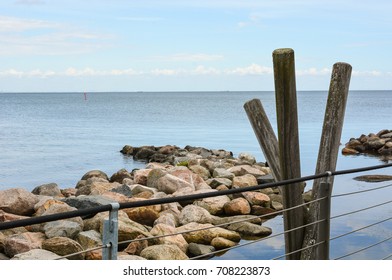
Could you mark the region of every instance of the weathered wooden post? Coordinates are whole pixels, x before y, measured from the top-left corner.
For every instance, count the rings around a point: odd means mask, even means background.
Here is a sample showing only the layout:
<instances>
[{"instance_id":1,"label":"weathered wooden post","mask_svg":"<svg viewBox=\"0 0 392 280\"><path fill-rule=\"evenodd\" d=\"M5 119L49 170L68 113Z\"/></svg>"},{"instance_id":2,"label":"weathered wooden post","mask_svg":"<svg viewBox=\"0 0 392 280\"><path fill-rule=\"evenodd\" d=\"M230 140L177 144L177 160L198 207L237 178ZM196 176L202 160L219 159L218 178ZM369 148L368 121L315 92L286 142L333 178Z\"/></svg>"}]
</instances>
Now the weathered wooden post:
<instances>
[{"instance_id":1,"label":"weathered wooden post","mask_svg":"<svg viewBox=\"0 0 392 280\"><path fill-rule=\"evenodd\" d=\"M279 156L279 152L278 141L276 137L270 122L260 100L254 99L249 101L244 104L244 108L246 112L260 146L271 170L272 174L276 181L282 180L281 178Z\"/></svg>"},{"instance_id":2,"label":"weathered wooden post","mask_svg":"<svg viewBox=\"0 0 392 280\"><path fill-rule=\"evenodd\" d=\"M336 170L336 166L344 118L346 105L348 94L352 68L348 63L334 63L331 78L329 92L326 108L322 133L316 169L315 174L319 174L324 172ZM320 237L319 226L316 224L306 228L303 248L316 243L323 241ZM325 212L325 209L320 210L319 203L311 203L307 219L307 223L315 222L322 219L321 212ZM328 256L318 254L319 250L310 249L302 251L301 259L327 259ZM317 199L323 197L320 187L323 179L318 179L313 182L312 198ZM331 194L333 185L333 178L330 178L329 196Z\"/></svg>"},{"instance_id":3,"label":"weathered wooden post","mask_svg":"<svg viewBox=\"0 0 392 280\"><path fill-rule=\"evenodd\" d=\"M275 84L276 106L278 129L280 168L282 180L292 179L301 177L298 123L297 107L296 88L295 74L294 51L291 49L276 49L273 53L274 76ZM281 188L283 197L283 205L285 209L297 206L303 204L303 199L302 197L303 189L299 183L285 186ZM304 209L300 207L284 213L284 227L286 231L303 226L304 222ZM285 233L285 244L286 254L301 249L303 244L303 228ZM300 259L301 252L287 255L286 259Z\"/></svg>"}]
</instances>

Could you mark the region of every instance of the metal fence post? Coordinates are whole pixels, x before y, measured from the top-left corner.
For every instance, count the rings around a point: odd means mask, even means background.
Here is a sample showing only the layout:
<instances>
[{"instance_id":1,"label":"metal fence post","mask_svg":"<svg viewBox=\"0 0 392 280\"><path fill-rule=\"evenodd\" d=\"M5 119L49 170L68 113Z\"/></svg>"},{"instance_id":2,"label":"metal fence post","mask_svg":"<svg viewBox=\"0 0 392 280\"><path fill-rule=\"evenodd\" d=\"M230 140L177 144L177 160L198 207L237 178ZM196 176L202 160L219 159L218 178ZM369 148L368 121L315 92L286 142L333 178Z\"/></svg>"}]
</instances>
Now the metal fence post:
<instances>
[{"instance_id":1,"label":"metal fence post","mask_svg":"<svg viewBox=\"0 0 392 280\"><path fill-rule=\"evenodd\" d=\"M324 181L320 183L320 189L319 187L320 194L320 198L326 197L320 201L319 211L320 209L320 219L325 220L319 224L319 231L318 240L316 240L316 243L325 242L317 247L317 259L322 260L329 260L329 251L330 241L329 243L330 235L330 221L331 199L331 178L329 175Z\"/></svg>"},{"instance_id":2,"label":"metal fence post","mask_svg":"<svg viewBox=\"0 0 392 280\"><path fill-rule=\"evenodd\" d=\"M103 227L103 244L108 246L103 248L102 255L102 260L117 260L118 242L118 211L120 207L120 203L111 203L112 208L109 213L109 218L104 220Z\"/></svg>"}]
</instances>

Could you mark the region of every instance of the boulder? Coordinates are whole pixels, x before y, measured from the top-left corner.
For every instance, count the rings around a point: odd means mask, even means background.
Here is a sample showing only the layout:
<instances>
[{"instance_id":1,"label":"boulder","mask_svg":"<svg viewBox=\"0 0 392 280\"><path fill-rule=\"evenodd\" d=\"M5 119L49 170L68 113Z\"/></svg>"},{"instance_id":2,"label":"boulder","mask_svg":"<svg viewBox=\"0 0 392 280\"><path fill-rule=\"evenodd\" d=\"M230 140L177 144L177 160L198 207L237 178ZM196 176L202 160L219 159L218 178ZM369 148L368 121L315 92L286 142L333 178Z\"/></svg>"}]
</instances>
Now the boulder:
<instances>
[{"instance_id":1,"label":"boulder","mask_svg":"<svg viewBox=\"0 0 392 280\"><path fill-rule=\"evenodd\" d=\"M249 222L240 222L238 223L234 223L227 227L227 229L240 233L243 236L249 236L247 237L254 236L267 236L271 234L272 233L272 229L261 225L257 225Z\"/></svg>"},{"instance_id":2,"label":"boulder","mask_svg":"<svg viewBox=\"0 0 392 280\"><path fill-rule=\"evenodd\" d=\"M225 178L213 178L206 181L206 183L210 185L210 187L215 189L216 188L219 186L223 185L228 187L229 189L232 185L232 180Z\"/></svg>"},{"instance_id":3,"label":"boulder","mask_svg":"<svg viewBox=\"0 0 392 280\"><path fill-rule=\"evenodd\" d=\"M93 170L89 171L82 176L81 180L87 180L87 179L95 177L104 179L108 181L109 181L109 179L106 173L102 171L98 170Z\"/></svg>"},{"instance_id":4,"label":"boulder","mask_svg":"<svg viewBox=\"0 0 392 280\"><path fill-rule=\"evenodd\" d=\"M249 165L237 165L239 166L235 166L228 169L228 171L232 173L236 176L242 176L248 174L250 174L256 177L262 176L266 175L266 173L260 170Z\"/></svg>"},{"instance_id":5,"label":"boulder","mask_svg":"<svg viewBox=\"0 0 392 280\"><path fill-rule=\"evenodd\" d=\"M158 190L163 192L167 194L171 194L181 189L186 188L190 188L194 190L195 188L194 186L187 182L175 176L170 174L166 174L158 179L156 183L156 186Z\"/></svg>"},{"instance_id":6,"label":"boulder","mask_svg":"<svg viewBox=\"0 0 392 280\"><path fill-rule=\"evenodd\" d=\"M245 199L249 202L252 207L252 205L269 206L270 202L270 197L267 195L260 192L254 191L251 191L247 192L243 192L242 194Z\"/></svg>"},{"instance_id":7,"label":"boulder","mask_svg":"<svg viewBox=\"0 0 392 280\"><path fill-rule=\"evenodd\" d=\"M241 237L237 232L217 227L215 227L211 224L201 224L193 222L177 228L176 229L178 233L182 233L185 239L189 243L197 243L201 244L210 245L212 240L216 237L222 237L231 240L238 243Z\"/></svg>"},{"instance_id":8,"label":"boulder","mask_svg":"<svg viewBox=\"0 0 392 280\"><path fill-rule=\"evenodd\" d=\"M0 210L0 222L4 222L11 221L19 220L29 218L29 216L25 216L17 215L5 212L6 211Z\"/></svg>"},{"instance_id":9,"label":"boulder","mask_svg":"<svg viewBox=\"0 0 392 280\"><path fill-rule=\"evenodd\" d=\"M153 260L185 260L189 259L187 256L178 246L174 245L169 245L166 244L162 245L156 245L150 246L145 249L141 252L140 256L146 259Z\"/></svg>"},{"instance_id":10,"label":"boulder","mask_svg":"<svg viewBox=\"0 0 392 280\"><path fill-rule=\"evenodd\" d=\"M213 246L200 244L194 243L190 243L188 247L188 252L191 257L201 256L202 255L206 255L210 254L215 251L215 248ZM209 256L212 257L213 255Z\"/></svg>"},{"instance_id":11,"label":"boulder","mask_svg":"<svg viewBox=\"0 0 392 280\"><path fill-rule=\"evenodd\" d=\"M69 206L74 207L78 209L86 209L98 206L106 205L117 201L115 201L105 198L99 195L91 195L87 196L82 196L66 198L61 201L66 202Z\"/></svg>"},{"instance_id":12,"label":"boulder","mask_svg":"<svg viewBox=\"0 0 392 280\"><path fill-rule=\"evenodd\" d=\"M228 179L233 180L233 179L235 175L224 168L215 168L213 172L213 177L216 178L224 178Z\"/></svg>"},{"instance_id":13,"label":"boulder","mask_svg":"<svg viewBox=\"0 0 392 280\"><path fill-rule=\"evenodd\" d=\"M230 202L230 198L226 195L221 195L223 196L220 196L205 198L201 200L195 201L194 204L195 205L199 206L207 210L210 214L214 215L218 215L223 213L225 211L223 210L225 203Z\"/></svg>"},{"instance_id":14,"label":"boulder","mask_svg":"<svg viewBox=\"0 0 392 280\"><path fill-rule=\"evenodd\" d=\"M182 210L179 216L179 223L183 225L196 222L197 223L201 224L205 224L212 223L213 219L214 219L212 215L205 209L199 206L195 205L186 205Z\"/></svg>"},{"instance_id":15,"label":"boulder","mask_svg":"<svg viewBox=\"0 0 392 280\"><path fill-rule=\"evenodd\" d=\"M361 175L363 176L358 176L352 179L359 181L370 182L379 182L388 181L392 180L392 176L390 175Z\"/></svg>"},{"instance_id":16,"label":"boulder","mask_svg":"<svg viewBox=\"0 0 392 280\"><path fill-rule=\"evenodd\" d=\"M134 178L134 183L146 186L147 184L147 180L148 174L154 169L138 169L140 170L136 170L133 172Z\"/></svg>"},{"instance_id":17,"label":"boulder","mask_svg":"<svg viewBox=\"0 0 392 280\"><path fill-rule=\"evenodd\" d=\"M123 181L125 178L132 179L132 177L130 173L125 169L123 168L118 171L111 176L109 181L112 182L117 182L121 184L123 183Z\"/></svg>"},{"instance_id":18,"label":"boulder","mask_svg":"<svg viewBox=\"0 0 392 280\"><path fill-rule=\"evenodd\" d=\"M204 180L208 180L211 176L210 171L206 168L200 165L191 165L193 166L189 166L189 168L193 173L197 174Z\"/></svg>"},{"instance_id":19,"label":"boulder","mask_svg":"<svg viewBox=\"0 0 392 280\"><path fill-rule=\"evenodd\" d=\"M44 225L43 229L47 238L60 237L67 237L73 239L81 232L83 228L79 223L67 220L60 220L56 221L48 222Z\"/></svg>"},{"instance_id":20,"label":"boulder","mask_svg":"<svg viewBox=\"0 0 392 280\"><path fill-rule=\"evenodd\" d=\"M224 212L228 215L245 215L250 213L251 212L251 208L248 201L246 199L242 198L238 198L234 199L224 205Z\"/></svg>"},{"instance_id":21,"label":"boulder","mask_svg":"<svg viewBox=\"0 0 392 280\"><path fill-rule=\"evenodd\" d=\"M34 205L39 201L37 197L33 194L24 189L20 188L13 188L9 189L0 191L0 210L3 210L8 213L19 215L24 215L28 216L34 214Z\"/></svg>"},{"instance_id":22,"label":"boulder","mask_svg":"<svg viewBox=\"0 0 392 280\"><path fill-rule=\"evenodd\" d=\"M257 185L257 181L256 177L250 174L245 174L247 175L237 176L233 178L233 183L232 187L235 188L240 188L244 187L255 186Z\"/></svg>"},{"instance_id":23,"label":"boulder","mask_svg":"<svg viewBox=\"0 0 392 280\"><path fill-rule=\"evenodd\" d=\"M164 236L159 238L155 239L155 243L160 244L175 245L178 247L185 253L186 253L188 248L188 244L184 238L181 234L177 234L176 228L168 225L162 224L158 224L154 226L150 232L153 236ZM165 236L163 235L168 235L170 236Z\"/></svg>"},{"instance_id":24,"label":"boulder","mask_svg":"<svg viewBox=\"0 0 392 280\"><path fill-rule=\"evenodd\" d=\"M77 242L69 238L65 237L54 237L46 240L42 242L42 249L44 249L52 252L60 256L65 256L71 254L77 253L83 251L83 249L81 245ZM73 256L67 257L67 259L74 260L83 260L86 254L82 253Z\"/></svg>"},{"instance_id":25,"label":"boulder","mask_svg":"<svg viewBox=\"0 0 392 280\"><path fill-rule=\"evenodd\" d=\"M240 153L238 157L240 161L241 161L248 164L252 165L256 163L256 160L254 156L248 153Z\"/></svg>"},{"instance_id":26,"label":"boulder","mask_svg":"<svg viewBox=\"0 0 392 280\"><path fill-rule=\"evenodd\" d=\"M11 260L52 260L62 257L52 252L42 249L33 249L27 252L18 254L14 256Z\"/></svg>"},{"instance_id":27,"label":"boulder","mask_svg":"<svg viewBox=\"0 0 392 280\"><path fill-rule=\"evenodd\" d=\"M159 212L157 212L154 206L144 206L142 207L131 208L123 209L123 210L128 216L130 219L140 224L146 225L149 226L153 226L154 222L159 216Z\"/></svg>"},{"instance_id":28,"label":"boulder","mask_svg":"<svg viewBox=\"0 0 392 280\"><path fill-rule=\"evenodd\" d=\"M119 260L133 260L131 261L136 260L146 260L146 259L136 255L131 255L125 254L127 255L118 255L117 258Z\"/></svg>"},{"instance_id":29,"label":"boulder","mask_svg":"<svg viewBox=\"0 0 392 280\"><path fill-rule=\"evenodd\" d=\"M144 249L148 247L148 240L139 240L137 239L142 239L146 237L142 235L140 235L135 238L135 241L130 242L126 248L125 247L124 252L130 255L140 255L140 254Z\"/></svg>"},{"instance_id":30,"label":"boulder","mask_svg":"<svg viewBox=\"0 0 392 280\"><path fill-rule=\"evenodd\" d=\"M54 196L52 197L60 196L61 198L62 194L61 191L57 184L55 183L48 183L50 184L46 184L35 187L32 191L33 194L37 195Z\"/></svg>"},{"instance_id":31,"label":"boulder","mask_svg":"<svg viewBox=\"0 0 392 280\"><path fill-rule=\"evenodd\" d=\"M83 231L78 234L76 238L76 240L82 247L85 250L98 247L102 245L102 238L100 233L94 230L90 230L86 231ZM88 252L85 253L85 259L88 260L101 260L102 258L102 249L92 251Z\"/></svg>"},{"instance_id":32,"label":"boulder","mask_svg":"<svg viewBox=\"0 0 392 280\"><path fill-rule=\"evenodd\" d=\"M33 249L42 249L42 242L46 239L45 234L38 232L26 232L24 233L12 235L8 237L4 240L4 251L7 256L12 257L18 254L22 253L27 252Z\"/></svg>"},{"instance_id":33,"label":"boulder","mask_svg":"<svg viewBox=\"0 0 392 280\"><path fill-rule=\"evenodd\" d=\"M215 249L220 250L232 247L236 245L237 245L237 243L230 240L226 239L222 237L215 237L211 242L211 247L212 245Z\"/></svg>"},{"instance_id":34,"label":"boulder","mask_svg":"<svg viewBox=\"0 0 392 280\"><path fill-rule=\"evenodd\" d=\"M148 173L147 178L147 187L154 188L156 189L158 185L158 183L157 183L159 179L169 173L163 169L157 168L159 169L153 169Z\"/></svg>"},{"instance_id":35,"label":"boulder","mask_svg":"<svg viewBox=\"0 0 392 280\"><path fill-rule=\"evenodd\" d=\"M132 194L132 195L136 195L143 192L150 192L152 195L158 191L156 188L152 188L144 186L145 185L138 184L134 184L130 186Z\"/></svg>"},{"instance_id":36,"label":"boulder","mask_svg":"<svg viewBox=\"0 0 392 280\"><path fill-rule=\"evenodd\" d=\"M175 213L175 212L168 210L169 211L161 212L159 216L154 222L154 226L161 223L164 224L174 227L177 227L179 224L179 218Z\"/></svg>"}]
</instances>

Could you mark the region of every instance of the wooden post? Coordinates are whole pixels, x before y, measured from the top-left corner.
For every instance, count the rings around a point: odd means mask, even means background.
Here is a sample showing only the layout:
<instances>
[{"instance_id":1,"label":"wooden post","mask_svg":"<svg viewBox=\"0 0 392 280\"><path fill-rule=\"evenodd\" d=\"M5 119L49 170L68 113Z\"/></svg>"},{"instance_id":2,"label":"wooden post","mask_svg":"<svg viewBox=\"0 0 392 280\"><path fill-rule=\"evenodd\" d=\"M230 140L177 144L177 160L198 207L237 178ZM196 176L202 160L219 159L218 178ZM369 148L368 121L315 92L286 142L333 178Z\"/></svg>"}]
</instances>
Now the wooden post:
<instances>
[{"instance_id":1,"label":"wooden post","mask_svg":"<svg viewBox=\"0 0 392 280\"><path fill-rule=\"evenodd\" d=\"M244 104L244 108L246 112L260 146L271 170L272 174L276 181L282 180L281 178L279 156L279 152L278 141L276 137L270 122L260 100L258 99L254 99L249 101Z\"/></svg>"},{"instance_id":2,"label":"wooden post","mask_svg":"<svg viewBox=\"0 0 392 280\"><path fill-rule=\"evenodd\" d=\"M335 63L332 72L328 98L325 115L316 169L315 174L319 174L328 171L335 171L340 143L346 105L348 94L352 68L348 63ZM306 228L303 248L322 240L320 240L318 228L317 224ZM307 223L315 222L320 220L320 211L318 203L311 203L307 219ZM317 254L317 250L302 250L301 259L318 259L322 257ZM321 179L316 179L313 184L312 195L313 199L321 198L320 189ZM330 178L330 192L332 192L333 184L333 178Z\"/></svg>"},{"instance_id":3,"label":"wooden post","mask_svg":"<svg viewBox=\"0 0 392 280\"><path fill-rule=\"evenodd\" d=\"M300 157L298 127L297 105L296 92L294 53L293 49L278 49L273 52L274 75L276 100L280 163L280 168L282 180L297 178L301 177L300 164ZM302 196L303 190L300 184L293 184L282 187L283 201L283 205L285 209L297 206L303 204L303 200ZM304 212L302 207L284 213L284 227L285 231L302 226L304 222ZM303 229L299 229L285 234L285 244L286 254L302 248L303 240ZM300 259L301 252L287 255L286 259Z\"/></svg>"}]
</instances>

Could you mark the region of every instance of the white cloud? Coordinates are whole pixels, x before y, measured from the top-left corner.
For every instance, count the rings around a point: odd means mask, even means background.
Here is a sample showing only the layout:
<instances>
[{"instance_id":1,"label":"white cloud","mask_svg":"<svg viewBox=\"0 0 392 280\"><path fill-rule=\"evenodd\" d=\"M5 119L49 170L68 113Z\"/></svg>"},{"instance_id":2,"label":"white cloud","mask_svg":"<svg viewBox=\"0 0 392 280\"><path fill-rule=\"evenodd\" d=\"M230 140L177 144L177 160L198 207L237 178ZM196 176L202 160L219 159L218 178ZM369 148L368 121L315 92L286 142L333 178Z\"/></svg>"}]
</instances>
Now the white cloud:
<instances>
[{"instance_id":1,"label":"white cloud","mask_svg":"<svg viewBox=\"0 0 392 280\"><path fill-rule=\"evenodd\" d=\"M361 77L366 76L381 76L384 74L380 71L375 70L369 71L357 71L353 70L352 72L352 76L357 76ZM389 74L387 73L386 73L387 75Z\"/></svg>"},{"instance_id":2,"label":"white cloud","mask_svg":"<svg viewBox=\"0 0 392 280\"><path fill-rule=\"evenodd\" d=\"M226 74L238 75L242 76L247 75L258 75L271 74L273 73L273 69L270 67L262 66L254 63L246 67L239 67L234 69L230 69L225 71Z\"/></svg>"},{"instance_id":3,"label":"white cloud","mask_svg":"<svg viewBox=\"0 0 392 280\"><path fill-rule=\"evenodd\" d=\"M0 16L0 32L21 32L36 29L58 28L58 24L49 22L47 21L32 19L19 18L13 17L4 16Z\"/></svg>"},{"instance_id":4,"label":"white cloud","mask_svg":"<svg viewBox=\"0 0 392 280\"><path fill-rule=\"evenodd\" d=\"M212 67L208 67L208 68L204 66L200 65L199 65L191 72L196 75L217 75L221 74L221 71L217 69Z\"/></svg>"},{"instance_id":5,"label":"white cloud","mask_svg":"<svg viewBox=\"0 0 392 280\"><path fill-rule=\"evenodd\" d=\"M310 68L305 70L297 70L296 73L297 76L319 76L330 75L331 73L331 69L327 68L318 69L313 67Z\"/></svg>"}]
</instances>

